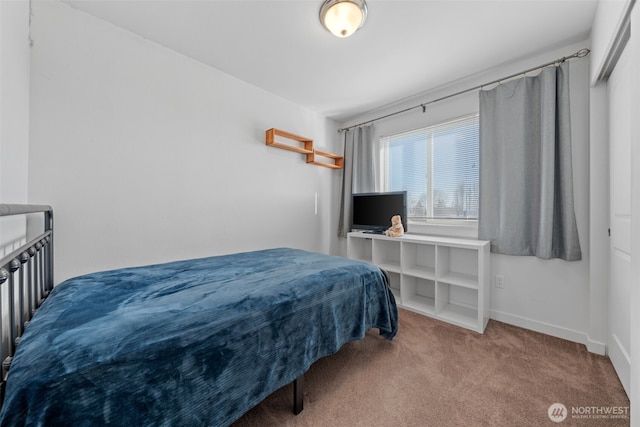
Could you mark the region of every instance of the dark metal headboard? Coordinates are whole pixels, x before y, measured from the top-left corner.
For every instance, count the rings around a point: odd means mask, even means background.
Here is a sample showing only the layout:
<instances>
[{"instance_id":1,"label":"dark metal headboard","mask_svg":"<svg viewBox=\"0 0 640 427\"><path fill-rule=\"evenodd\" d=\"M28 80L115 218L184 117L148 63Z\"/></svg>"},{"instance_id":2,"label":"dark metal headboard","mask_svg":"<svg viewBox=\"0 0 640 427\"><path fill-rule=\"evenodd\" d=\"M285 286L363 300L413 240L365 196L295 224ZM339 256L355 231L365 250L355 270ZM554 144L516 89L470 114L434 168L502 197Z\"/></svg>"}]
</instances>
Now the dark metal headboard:
<instances>
[{"instance_id":1,"label":"dark metal headboard","mask_svg":"<svg viewBox=\"0 0 640 427\"><path fill-rule=\"evenodd\" d=\"M0 387L0 405L4 397L5 385L11 362L20 338L32 316L53 288L54 283L53 270L53 209L46 205L34 205L0 204L0 217L44 213L44 231L38 236L7 255L0 260L0 331L2 338L0 345L0 358L2 365Z\"/></svg>"}]
</instances>

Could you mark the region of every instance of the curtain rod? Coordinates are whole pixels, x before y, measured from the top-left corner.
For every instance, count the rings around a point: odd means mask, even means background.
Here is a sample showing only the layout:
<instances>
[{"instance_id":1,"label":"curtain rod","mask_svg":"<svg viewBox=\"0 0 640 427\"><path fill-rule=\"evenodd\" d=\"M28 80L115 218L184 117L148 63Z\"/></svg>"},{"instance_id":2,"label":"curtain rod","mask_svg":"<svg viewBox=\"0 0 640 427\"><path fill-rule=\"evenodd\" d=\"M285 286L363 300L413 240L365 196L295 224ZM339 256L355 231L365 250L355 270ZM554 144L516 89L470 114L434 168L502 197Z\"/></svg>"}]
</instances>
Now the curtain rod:
<instances>
[{"instance_id":1,"label":"curtain rod","mask_svg":"<svg viewBox=\"0 0 640 427\"><path fill-rule=\"evenodd\" d=\"M575 58L582 58L590 54L590 50L585 48L584 48L569 56L563 57L539 66L532 68L486 83L467 89L433 100L411 107L382 116L354 125L338 129L338 132L343 132L387 118L413 110L421 107L424 113L426 110L426 106L438 102L457 96L495 84L521 75L525 75L530 72L544 68L551 65L556 65L564 62L567 60Z\"/></svg>"}]
</instances>

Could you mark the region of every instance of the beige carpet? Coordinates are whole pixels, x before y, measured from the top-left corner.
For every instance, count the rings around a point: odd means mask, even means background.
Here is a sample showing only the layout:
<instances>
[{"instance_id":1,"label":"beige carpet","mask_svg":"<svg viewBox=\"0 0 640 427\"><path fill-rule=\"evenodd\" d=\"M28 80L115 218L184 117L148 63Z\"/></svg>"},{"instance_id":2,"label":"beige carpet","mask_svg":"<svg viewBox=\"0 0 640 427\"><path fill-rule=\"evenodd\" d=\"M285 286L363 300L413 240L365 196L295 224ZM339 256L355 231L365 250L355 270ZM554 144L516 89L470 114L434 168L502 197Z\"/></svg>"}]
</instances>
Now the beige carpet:
<instances>
[{"instance_id":1,"label":"beige carpet","mask_svg":"<svg viewBox=\"0 0 640 427\"><path fill-rule=\"evenodd\" d=\"M581 345L491 320L484 334L479 334L401 309L398 336L392 341L385 340L372 329L363 340L346 344L339 352L316 362L305 375L304 411L296 417L292 412L292 385L278 390L236 422L233 426L460 426L628 426L630 422L628 413L629 401L608 358L590 353ZM566 420L553 423L548 414L549 406L561 402L567 409ZM616 416L606 414L617 411Z\"/></svg>"}]
</instances>

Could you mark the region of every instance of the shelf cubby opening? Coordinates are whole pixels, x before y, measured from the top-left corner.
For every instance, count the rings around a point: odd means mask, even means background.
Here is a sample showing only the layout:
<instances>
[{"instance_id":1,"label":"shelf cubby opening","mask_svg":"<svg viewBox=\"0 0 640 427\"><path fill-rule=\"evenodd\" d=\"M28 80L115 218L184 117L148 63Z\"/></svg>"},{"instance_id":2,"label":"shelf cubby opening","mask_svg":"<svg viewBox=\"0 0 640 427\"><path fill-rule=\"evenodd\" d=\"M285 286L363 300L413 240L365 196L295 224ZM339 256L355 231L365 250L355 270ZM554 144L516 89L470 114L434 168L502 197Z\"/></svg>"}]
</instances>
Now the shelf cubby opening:
<instances>
[{"instance_id":1,"label":"shelf cubby opening","mask_svg":"<svg viewBox=\"0 0 640 427\"><path fill-rule=\"evenodd\" d=\"M478 250L454 247L447 247L439 246L437 252L437 263L438 281L450 284L474 289L478 288Z\"/></svg>"},{"instance_id":2,"label":"shelf cubby opening","mask_svg":"<svg viewBox=\"0 0 640 427\"><path fill-rule=\"evenodd\" d=\"M373 240L373 263L390 272L400 273L400 241L378 239Z\"/></svg>"},{"instance_id":3,"label":"shelf cubby opening","mask_svg":"<svg viewBox=\"0 0 640 427\"><path fill-rule=\"evenodd\" d=\"M435 280L436 276L436 245L410 243L408 242L403 244L402 249L402 257L403 273L414 276L426 279Z\"/></svg>"},{"instance_id":4,"label":"shelf cubby opening","mask_svg":"<svg viewBox=\"0 0 640 427\"><path fill-rule=\"evenodd\" d=\"M436 306L436 314L444 319L456 324L473 329L477 329L479 320L478 303L478 290L457 286L439 282L437 285Z\"/></svg>"},{"instance_id":5,"label":"shelf cubby opening","mask_svg":"<svg viewBox=\"0 0 640 427\"><path fill-rule=\"evenodd\" d=\"M435 281L412 276L402 275L402 302L405 307L432 315L435 315L435 285Z\"/></svg>"},{"instance_id":6,"label":"shelf cubby opening","mask_svg":"<svg viewBox=\"0 0 640 427\"><path fill-rule=\"evenodd\" d=\"M372 239L363 239L349 238L348 243L348 258L369 262L373 262L372 249Z\"/></svg>"}]
</instances>

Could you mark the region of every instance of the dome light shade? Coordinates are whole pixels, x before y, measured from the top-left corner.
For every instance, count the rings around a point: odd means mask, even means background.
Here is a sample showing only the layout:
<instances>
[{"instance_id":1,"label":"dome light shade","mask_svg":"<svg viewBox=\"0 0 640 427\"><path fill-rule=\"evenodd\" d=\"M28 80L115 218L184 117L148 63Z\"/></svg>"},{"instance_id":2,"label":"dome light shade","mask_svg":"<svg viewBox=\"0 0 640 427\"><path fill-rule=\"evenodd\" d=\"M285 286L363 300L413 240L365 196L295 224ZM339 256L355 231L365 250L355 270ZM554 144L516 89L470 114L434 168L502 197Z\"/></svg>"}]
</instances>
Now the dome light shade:
<instances>
[{"instance_id":1,"label":"dome light shade","mask_svg":"<svg viewBox=\"0 0 640 427\"><path fill-rule=\"evenodd\" d=\"M325 0L320 10L320 20L323 26L329 31L338 37L342 38L350 36L364 24L367 16L367 8L365 0Z\"/></svg>"}]
</instances>

